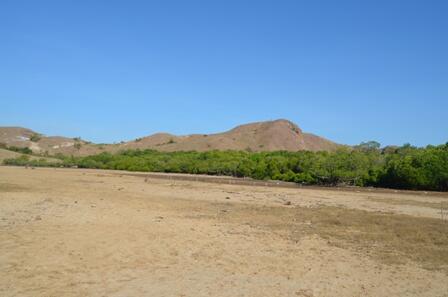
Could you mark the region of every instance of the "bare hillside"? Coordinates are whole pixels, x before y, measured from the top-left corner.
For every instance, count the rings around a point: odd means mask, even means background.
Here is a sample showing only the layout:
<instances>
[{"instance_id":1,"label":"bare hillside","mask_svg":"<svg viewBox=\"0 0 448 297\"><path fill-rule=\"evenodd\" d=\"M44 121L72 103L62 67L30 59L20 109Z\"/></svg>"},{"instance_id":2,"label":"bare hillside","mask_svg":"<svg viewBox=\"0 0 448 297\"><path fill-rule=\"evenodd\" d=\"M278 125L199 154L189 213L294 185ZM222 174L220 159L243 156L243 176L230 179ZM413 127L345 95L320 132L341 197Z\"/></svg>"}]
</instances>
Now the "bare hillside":
<instances>
[{"instance_id":1,"label":"bare hillside","mask_svg":"<svg viewBox=\"0 0 448 297\"><path fill-rule=\"evenodd\" d=\"M263 151L271 151L284 150L288 151L309 150L330 150L335 149L338 145L326 139L307 133L303 133L297 125L287 120L277 120L273 121L252 123L239 126L229 131L221 133L206 135L196 134L185 136L175 136L167 134L158 134L144 138L137 142L129 142L122 145L125 146L147 147L148 143L153 148L165 151L192 150L200 151L217 150L240 150Z\"/></svg>"},{"instance_id":2,"label":"bare hillside","mask_svg":"<svg viewBox=\"0 0 448 297\"><path fill-rule=\"evenodd\" d=\"M131 141L118 144L106 144L100 145L87 142L80 139L53 136L49 137L43 136L31 130L18 127L6 127L0 128L0 142L9 146L28 147L37 153L47 153L51 155L59 153L70 155L90 155L105 151L110 152L115 152L125 149L153 149L163 151L194 151L227 150L272 151L284 150L289 151L309 150L315 151L336 149L339 145L324 138L304 132L295 124L287 120L281 120L259 122L242 125L225 132L213 134L194 134L183 136L178 136L166 133L159 133Z\"/></svg>"}]
</instances>

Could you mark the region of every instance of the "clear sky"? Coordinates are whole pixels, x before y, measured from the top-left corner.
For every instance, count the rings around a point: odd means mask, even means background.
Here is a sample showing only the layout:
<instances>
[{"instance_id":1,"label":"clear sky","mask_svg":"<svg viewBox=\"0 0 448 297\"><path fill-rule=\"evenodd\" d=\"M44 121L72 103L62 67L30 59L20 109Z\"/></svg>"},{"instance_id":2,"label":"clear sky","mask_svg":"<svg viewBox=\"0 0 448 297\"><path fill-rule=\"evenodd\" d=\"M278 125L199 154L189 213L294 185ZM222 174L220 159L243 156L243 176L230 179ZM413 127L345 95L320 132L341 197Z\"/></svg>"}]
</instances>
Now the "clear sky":
<instances>
[{"instance_id":1,"label":"clear sky","mask_svg":"<svg viewBox=\"0 0 448 297\"><path fill-rule=\"evenodd\" d=\"M384 145L410 143L415 145L438 144L448 142L448 1L413 0L393 1L299 1L244 1L124 1L44 1L0 0L0 126L24 126L48 135L78 136L96 142L111 142L130 139L162 131L178 134L219 132L247 122L284 118L294 121L305 131L326 137L340 143L355 144L368 140L377 140Z\"/></svg>"}]
</instances>

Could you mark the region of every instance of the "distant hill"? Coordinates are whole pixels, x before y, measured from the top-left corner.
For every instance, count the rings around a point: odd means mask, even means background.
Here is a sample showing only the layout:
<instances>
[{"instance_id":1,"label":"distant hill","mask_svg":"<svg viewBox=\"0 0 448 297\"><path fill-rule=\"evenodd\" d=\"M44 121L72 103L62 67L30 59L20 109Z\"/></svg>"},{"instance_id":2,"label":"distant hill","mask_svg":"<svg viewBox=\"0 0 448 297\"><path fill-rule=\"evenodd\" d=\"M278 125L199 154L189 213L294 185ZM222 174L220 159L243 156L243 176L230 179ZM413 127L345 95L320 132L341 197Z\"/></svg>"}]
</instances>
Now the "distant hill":
<instances>
[{"instance_id":1,"label":"distant hill","mask_svg":"<svg viewBox=\"0 0 448 297\"><path fill-rule=\"evenodd\" d=\"M276 151L280 150L291 151L307 150L314 151L328 151L337 149L340 145L321 137L304 132L295 124L287 120L280 120L252 123L238 126L228 131L214 134L195 134L183 136L178 136L166 133L158 133L131 141L118 144L94 144L80 139L55 136L47 137L29 129L18 127L0 127L0 144L18 147L28 147L35 153L54 155L60 153L66 155L90 155L106 151L115 152L125 149L153 149L163 151L186 151L233 150L266 151Z\"/></svg>"}]
</instances>

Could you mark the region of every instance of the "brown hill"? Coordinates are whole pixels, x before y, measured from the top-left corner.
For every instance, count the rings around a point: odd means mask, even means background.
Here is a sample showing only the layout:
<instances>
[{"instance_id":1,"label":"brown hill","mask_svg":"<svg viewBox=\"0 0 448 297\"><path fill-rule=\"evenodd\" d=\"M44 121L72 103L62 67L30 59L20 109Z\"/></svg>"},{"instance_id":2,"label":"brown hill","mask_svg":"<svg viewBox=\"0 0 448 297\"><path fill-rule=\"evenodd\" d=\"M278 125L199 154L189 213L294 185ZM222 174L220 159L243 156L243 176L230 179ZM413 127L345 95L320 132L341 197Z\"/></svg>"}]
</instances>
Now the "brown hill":
<instances>
[{"instance_id":1,"label":"brown hill","mask_svg":"<svg viewBox=\"0 0 448 297\"><path fill-rule=\"evenodd\" d=\"M8 146L28 147L37 153L53 155L59 153L67 155L90 155L104 151L115 152L125 149L153 149L163 151L192 151L229 150L274 151L283 150L290 151L309 150L313 151L326 150L335 150L340 145L318 136L304 132L295 124L287 120L274 120L276 121L259 122L242 125L223 133L209 134L195 134L183 136L178 136L165 133L159 133L131 141L118 144L93 144L82 140L63 137L48 137L42 136L31 130L17 127L6 127L0 128L0 142Z\"/></svg>"},{"instance_id":2,"label":"brown hill","mask_svg":"<svg viewBox=\"0 0 448 297\"><path fill-rule=\"evenodd\" d=\"M17 147L21 148L28 147L36 154L49 155L54 155L60 153L67 155L83 155L94 154L98 152L98 149L93 145L85 141L79 139L56 136L44 136L32 130L19 127L0 127L0 147Z\"/></svg>"}]
</instances>

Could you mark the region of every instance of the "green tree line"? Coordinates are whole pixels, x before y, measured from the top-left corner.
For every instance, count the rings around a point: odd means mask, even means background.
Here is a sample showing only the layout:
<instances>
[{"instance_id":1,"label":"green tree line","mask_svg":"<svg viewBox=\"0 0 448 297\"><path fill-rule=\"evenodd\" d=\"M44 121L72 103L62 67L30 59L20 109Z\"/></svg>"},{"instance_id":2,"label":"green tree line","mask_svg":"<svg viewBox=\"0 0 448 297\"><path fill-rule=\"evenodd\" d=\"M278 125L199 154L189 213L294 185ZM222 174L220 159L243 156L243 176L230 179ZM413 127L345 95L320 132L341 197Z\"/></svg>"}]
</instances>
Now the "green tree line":
<instances>
[{"instance_id":1,"label":"green tree line","mask_svg":"<svg viewBox=\"0 0 448 297\"><path fill-rule=\"evenodd\" d=\"M225 175L239 177L248 177L261 180L266 179L317 185L346 185L384 187L403 189L448 191L448 144L421 148L406 145L399 147L380 149L377 142L367 142L353 148L342 148L333 152L312 152L308 151L288 152L284 151L270 152L224 151L194 152L161 152L153 150L129 150L114 154L105 152L95 155L84 157L63 157L62 166L76 166L82 168L90 168L141 171L219 175ZM26 161L22 159L7 159L4 164L13 165L25 165ZM50 164L46 162L34 162L39 166L61 166L61 164Z\"/></svg>"}]
</instances>

